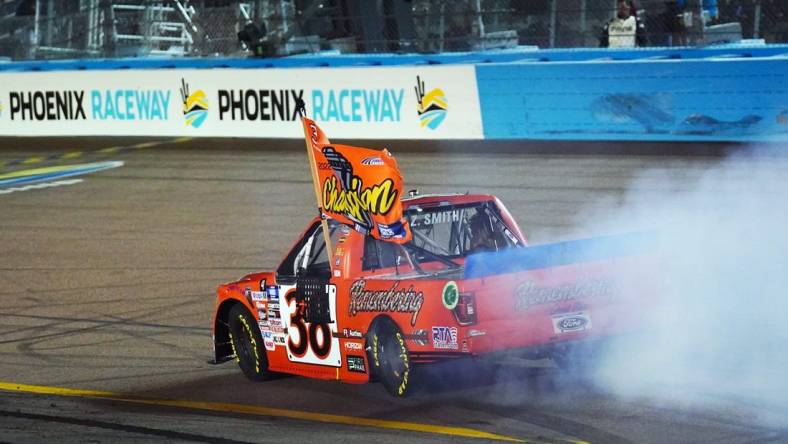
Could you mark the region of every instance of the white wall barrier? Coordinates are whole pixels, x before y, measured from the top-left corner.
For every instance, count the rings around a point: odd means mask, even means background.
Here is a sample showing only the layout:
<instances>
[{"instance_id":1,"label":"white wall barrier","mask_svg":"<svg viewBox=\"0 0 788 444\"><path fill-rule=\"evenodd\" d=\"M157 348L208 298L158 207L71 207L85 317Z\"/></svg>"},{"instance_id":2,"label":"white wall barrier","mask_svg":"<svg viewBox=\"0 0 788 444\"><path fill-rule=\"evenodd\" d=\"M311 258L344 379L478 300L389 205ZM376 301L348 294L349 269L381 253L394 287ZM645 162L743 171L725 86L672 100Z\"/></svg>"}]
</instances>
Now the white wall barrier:
<instances>
[{"instance_id":1,"label":"white wall barrier","mask_svg":"<svg viewBox=\"0 0 788 444\"><path fill-rule=\"evenodd\" d=\"M453 65L437 67L384 67L281 69L201 69L100 70L0 73L0 135L13 136L193 136L284 138L301 138L302 134L295 110L295 100L300 97L305 101L309 115L322 125L331 138L380 139L482 139L483 132L474 65Z\"/></svg>"}]
</instances>

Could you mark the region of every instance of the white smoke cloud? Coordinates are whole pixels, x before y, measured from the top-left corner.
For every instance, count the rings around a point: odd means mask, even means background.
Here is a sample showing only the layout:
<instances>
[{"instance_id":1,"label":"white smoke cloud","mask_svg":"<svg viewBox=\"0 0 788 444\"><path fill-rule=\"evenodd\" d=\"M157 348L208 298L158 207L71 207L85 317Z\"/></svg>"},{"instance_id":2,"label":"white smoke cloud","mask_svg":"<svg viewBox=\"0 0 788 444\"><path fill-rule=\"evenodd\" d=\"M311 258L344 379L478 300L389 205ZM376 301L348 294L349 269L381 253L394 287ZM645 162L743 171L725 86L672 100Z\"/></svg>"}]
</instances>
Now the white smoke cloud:
<instances>
[{"instance_id":1,"label":"white smoke cloud","mask_svg":"<svg viewBox=\"0 0 788 444\"><path fill-rule=\"evenodd\" d=\"M670 168L645 172L634 180L623 201L611 213L610 202L599 204L582 213L583 220L602 221L582 226L583 235L619 232L647 227L658 231L664 262L663 269L654 270L655 275L665 279L666 291L659 310L630 314L655 323L655 330L616 344L602 359L595 379L600 386L623 396L649 396L670 402L735 404L738 408L749 406L766 422L788 423L788 156L762 148L748 150L710 164L698 179L677 176Z\"/></svg>"}]
</instances>

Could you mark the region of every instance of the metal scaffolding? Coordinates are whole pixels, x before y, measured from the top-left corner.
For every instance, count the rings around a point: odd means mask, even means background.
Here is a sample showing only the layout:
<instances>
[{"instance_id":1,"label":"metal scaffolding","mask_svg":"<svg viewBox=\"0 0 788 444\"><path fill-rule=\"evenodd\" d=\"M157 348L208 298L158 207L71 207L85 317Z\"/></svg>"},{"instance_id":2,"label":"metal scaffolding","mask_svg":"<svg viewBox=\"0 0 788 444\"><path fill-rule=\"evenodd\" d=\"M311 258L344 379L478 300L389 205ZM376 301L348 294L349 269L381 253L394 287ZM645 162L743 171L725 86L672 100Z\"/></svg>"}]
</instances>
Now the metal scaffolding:
<instances>
[{"instance_id":1,"label":"metal scaffolding","mask_svg":"<svg viewBox=\"0 0 788 444\"><path fill-rule=\"evenodd\" d=\"M96 58L166 56L175 57L250 56L280 56L307 52L330 51L345 53L420 53L488 50L526 45L544 48L586 47L598 46L601 27L616 14L616 0L178 0L0 0L0 57L17 60L61 58ZM761 38L767 43L788 43L788 0L748 0L732 1L686 0L684 7L671 0L636 0L631 11L645 24L650 46L699 45ZM715 4L713 10L703 5Z\"/></svg>"}]
</instances>

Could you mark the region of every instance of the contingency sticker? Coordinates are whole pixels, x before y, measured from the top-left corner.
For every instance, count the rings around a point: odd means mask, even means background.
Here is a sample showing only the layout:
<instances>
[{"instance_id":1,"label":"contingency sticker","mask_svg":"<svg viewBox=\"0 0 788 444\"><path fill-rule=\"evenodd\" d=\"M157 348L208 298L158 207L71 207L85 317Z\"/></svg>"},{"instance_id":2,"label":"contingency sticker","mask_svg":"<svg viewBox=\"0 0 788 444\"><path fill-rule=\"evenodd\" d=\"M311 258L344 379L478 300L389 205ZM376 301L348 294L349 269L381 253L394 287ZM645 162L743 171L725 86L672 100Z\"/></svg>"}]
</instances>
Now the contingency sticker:
<instances>
[{"instance_id":1,"label":"contingency sticker","mask_svg":"<svg viewBox=\"0 0 788 444\"><path fill-rule=\"evenodd\" d=\"M249 295L251 297L252 301L265 301L266 299L266 294L265 292L255 291L251 291L250 290Z\"/></svg>"},{"instance_id":2,"label":"contingency sticker","mask_svg":"<svg viewBox=\"0 0 788 444\"><path fill-rule=\"evenodd\" d=\"M274 301L278 302L279 300L279 286L271 286L267 288L267 298L269 302Z\"/></svg>"},{"instance_id":3,"label":"contingency sticker","mask_svg":"<svg viewBox=\"0 0 788 444\"><path fill-rule=\"evenodd\" d=\"M263 331L262 333L264 345L267 351L272 351L275 349L274 338L272 332L268 331Z\"/></svg>"},{"instance_id":4,"label":"contingency sticker","mask_svg":"<svg viewBox=\"0 0 788 444\"><path fill-rule=\"evenodd\" d=\"M436 349L458 349L457 334L457 327L433 326L432 329L433 347Z\"/></svg>"}]
</instances>

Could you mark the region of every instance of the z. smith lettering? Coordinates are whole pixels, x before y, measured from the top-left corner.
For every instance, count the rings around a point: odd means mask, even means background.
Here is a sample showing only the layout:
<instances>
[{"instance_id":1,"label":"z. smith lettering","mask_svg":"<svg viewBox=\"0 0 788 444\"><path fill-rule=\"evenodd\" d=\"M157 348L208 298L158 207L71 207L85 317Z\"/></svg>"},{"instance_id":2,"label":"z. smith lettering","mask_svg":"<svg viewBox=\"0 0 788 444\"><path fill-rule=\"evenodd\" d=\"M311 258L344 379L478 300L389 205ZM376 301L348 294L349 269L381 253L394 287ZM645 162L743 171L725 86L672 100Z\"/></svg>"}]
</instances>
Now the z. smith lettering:
<instances>
[{"instance_id":1,"label":"z. smith lettering","mask_svg":"<svg viewBox=\"0 0 788 444\"><path fill-rule=\"evenodd\" d=\"M19 118L23 120L86 120L86 115L83 105L84 91L68 90L70 91L47 91L25 92L10 92L11 121Z\"/></svg>"},{"instance_id":2,"label":"z. smith lettering","mask_svg":"<svg viewBox=\"0 0 788 444\"><path fill-rule=\"evenodd\" d=\"M303 97L304 90L218 90L219 116L220 120L227 118L231 120L269 121L295 121L298 116L296 102Z\"/></svg>"}]
</instances>

